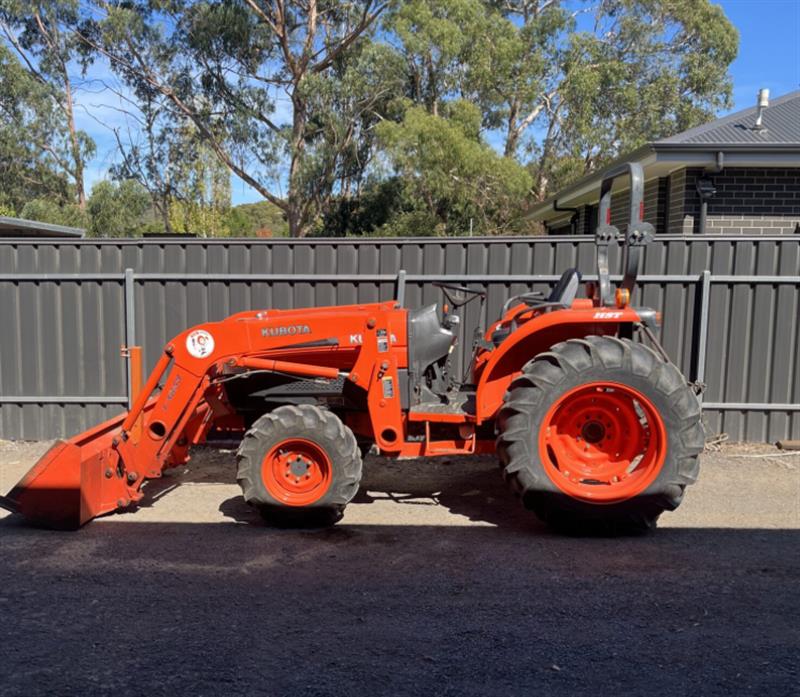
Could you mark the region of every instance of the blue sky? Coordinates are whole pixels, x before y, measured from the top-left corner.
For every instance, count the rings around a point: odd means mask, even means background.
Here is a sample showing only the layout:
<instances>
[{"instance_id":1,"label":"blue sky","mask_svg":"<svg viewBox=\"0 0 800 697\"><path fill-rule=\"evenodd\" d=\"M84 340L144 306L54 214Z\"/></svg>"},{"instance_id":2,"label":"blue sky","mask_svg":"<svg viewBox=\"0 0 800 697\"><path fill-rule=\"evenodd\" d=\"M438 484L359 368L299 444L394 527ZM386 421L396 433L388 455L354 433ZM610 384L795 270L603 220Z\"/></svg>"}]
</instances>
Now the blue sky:
<instances>
[{"instance_id":1,"label":"blue sky","mask_svg":"<svg viewBox=\"0 0 800 697\"><path fill-rule=\"evenodd\" d=\"M768 87L773 98L800 88L800 0L720 0L720 4L740 34L740 53L730 68L734 87L734 111L754 105L758 88ZM81 94L80 99L83 109L79 116L79 126L88 132L97 144L97 154L87 169L87 188L105 177L109 166L115 160L115 140L108 126L124 127L125 119L108 95L92 93L91 82ZM234 177L232 191L234 204L260 200L261 196ZM98 65L91 77L109 80L109 76L101 73Z\"/></svg>"},{"instance_id":2,"label":"blue sky","mask_svg":"<svg viewBox=\"0 0 800 697\"><path fill-rule=\"evenodd\" d=\"M733 78L735 111L755 104L757 91L761 87L769 88L772 98L800 88L800 0L722 0L721 4L730 20L737 28L740 34L740 48L738 57L731 66L731 73Z\"/></svg>"}]
</instances>

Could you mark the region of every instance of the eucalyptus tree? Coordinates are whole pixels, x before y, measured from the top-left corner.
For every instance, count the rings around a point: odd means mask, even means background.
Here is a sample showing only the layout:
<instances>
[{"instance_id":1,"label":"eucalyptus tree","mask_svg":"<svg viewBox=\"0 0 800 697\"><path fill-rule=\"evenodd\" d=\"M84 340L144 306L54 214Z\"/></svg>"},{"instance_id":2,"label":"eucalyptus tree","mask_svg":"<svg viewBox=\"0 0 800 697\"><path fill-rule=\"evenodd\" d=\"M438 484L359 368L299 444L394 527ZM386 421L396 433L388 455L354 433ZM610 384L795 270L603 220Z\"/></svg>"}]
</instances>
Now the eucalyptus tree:
<instances>
[{"instance_id":1,"label":"eucalyptus tree","mask_svg":"<svg viewBox=\"0 0 800 697\"><path fill-rule=\"evenodd\" d=\"M363 50L376 21L387 5L381 0L227 0L223 2L184 0L110 2L94 0L95 13L80 28L85 44L106 57L115 72L139 91L149 91L168 100L178 118L191 123L218 159L233 173L285 213L292 236L307 235L325 205L338 158L351 149L353 135L342 134L336 123L356 121L385 100L384 87L367 83L362 90L349 89L350 99L337 101L342 113L332 112L327 93L342 93L346 61Z\"/></svg>"},{"instance_id":2,"label":"eucalyptus tree","mask_svg":"<svg viewBox=\"0 0 800 697\"><path fill-rule=\"evenodd\" d=\"M80 19L80 8L78 0L0 0L0 32L8 46L14 50L31 77L46 88L60 115L61 124L55 124L52 138L41 146L49 150L50 155L64 173L72 180L76 201L80 208L84 208L86 203L84 172L87 160L94 154L95 145L91 138L76 126L76 86L93 57L75 31Z\"/></svg>"},{"instance_id":3,"label":"eucalyptus tree","mask_svg":"<svg viewBox=\"0 0 800 697\"><path fill-rule=\"evenodd\" d=\"M450 99L466 99L480 106L483 128L506 156L533 160L536 196L544 196L555 183L593 170L616 155L643 142L698 124L729 103L731 87L728 69L737 52L738 36L720 8L707 0L407 0L396 5L386 17L386 28L406 63L406 96L436 116Z\"/></svg>"},{"instance_id":4,"label":"eucalyptus tree","mask_svg":"<svg viewBox=\"0 0 800 697\"><path fill-rule=\"evenodd\" d=\"M62 154L51 143L62 130L60 116L47 86L33 78L15 54L0 43L0 205L4 205L6 213L19 214L27 202L34 199L49 198L59 204L69 203L73 193L70 179L60 165Z\"/></svg>"},{"instance_id":5,"label":"eucalyptus tree","mask_svg":"<svg viewBox=\"0 0 800 697\"><path fill-rule=\"evenodd\" d=\"M544 197L552 188L599 167L614 157L649 140L670 135L708 120L718 109L730 106L731 84L728 69L738 51L738 35L720 7L707 0L601 0L597 2L565 2L557 0L504 0L490 4L508 21L505 32L472 75L474 87L488 110L505 122L505 153L520 155L521 146L533 155L537 197Z\"/></svg>"},{"instance_id":6,"label":"eucalyptus tree","mask_svg":"<svg viewBox=\"0 0 800 697\"><path fill-rule=\"evenodd\" d=\"M407 235L433 234L446 235L475 233L490 234L513 230L531 188L531 176L515 159L501 156L480 137L481 113L475 105L463 100L455 100L443 105L441 114L431 114L421 106L409 106L400 122L385 121L377 128L381 143L400 181L398 192L401 198L398 214L383 227L384 232Z\"/></svg>"}]
</instances>

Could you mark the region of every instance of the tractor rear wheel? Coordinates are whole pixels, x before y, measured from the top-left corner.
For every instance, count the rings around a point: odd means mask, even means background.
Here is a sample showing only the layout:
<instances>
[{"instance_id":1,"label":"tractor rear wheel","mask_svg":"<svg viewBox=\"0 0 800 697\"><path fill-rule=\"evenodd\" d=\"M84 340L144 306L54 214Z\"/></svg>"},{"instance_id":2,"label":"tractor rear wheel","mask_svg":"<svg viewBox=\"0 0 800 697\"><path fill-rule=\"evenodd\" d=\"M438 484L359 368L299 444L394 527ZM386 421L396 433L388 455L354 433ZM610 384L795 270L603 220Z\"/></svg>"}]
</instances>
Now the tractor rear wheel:
<instances>
[{"instance_id":1,"label":"tractor rear wheel","mask_svg":"<svg viewBox=\"0 0 800 697\"><path fill-rule=\"evenodd\" d=\"M654 528L659 515L680 505L686 486L696 481L699 455L705 445L699 402L677 368L646 346L613 337L591 336L558 344L529 362L510 386L497 420L497 447L505 479L526 505L551 526L575 534L610 534L640 532Z\"/></svg>"},{"instance_id":2,"label":"tractor rear wheel","mask_svg":"<svg viewBox=\"0 0 800 697\"><path fill-rule=\"evenodd\" d=\"M281 526L330 526L340 519L346 504L356 495L361 477L362 461L354 434L336 415L313 405L281 406L260 417L246 433L237 453L237 479L242 489L245 501L258 510L267 522Z\"/></svg>"}]
</instances>

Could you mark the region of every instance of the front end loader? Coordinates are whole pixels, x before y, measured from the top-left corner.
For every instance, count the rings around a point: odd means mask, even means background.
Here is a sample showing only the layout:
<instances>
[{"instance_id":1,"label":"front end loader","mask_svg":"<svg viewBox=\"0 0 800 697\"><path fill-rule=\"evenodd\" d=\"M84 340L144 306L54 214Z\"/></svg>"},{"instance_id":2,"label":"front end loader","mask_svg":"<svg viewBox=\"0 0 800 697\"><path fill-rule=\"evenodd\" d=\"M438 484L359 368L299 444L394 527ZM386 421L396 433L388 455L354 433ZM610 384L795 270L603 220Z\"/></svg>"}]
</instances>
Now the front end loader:
<instances>
[{"instance_id":1,"label":"front end loader","mask_svg":"<svg viewBox=\"0 0 800 697\"><path fill-rule=\"evenodd\" d=\"M699 403L692 388L666 355L653 334L660 314L631 304L641 253L654 231L643 219L641 167L633 164L612 171L602 184L597 233L597 280L586 284L586 297L577 297L582 277L576 269L567 269L548 296L529 292L509 299L496 321L476 337L467 375L455 376L451 362L461 306L485 294L467 287L440 284L448 301L441 314L435 305L409 310L397 301L334 307L250 311L188 329L170 341L127 413L52 447L0 503L38 525L76 529L95 517L134 507L147 493L146 482L188 461L191 447L219 437L242 439L237 455L237 477L247 502L276 524L333 524L359 489L363 454L374 445L382 455L401 458L498 453L504 478L526 506L557 528L606 532L650 529L663 511L675 509L695 477L704 440ZM624 233L624 278L616 289L609 278L608 249L621 235L610 223L611 185L622 174L630 179L630 220Z\"/></svg>"}]
</instances>

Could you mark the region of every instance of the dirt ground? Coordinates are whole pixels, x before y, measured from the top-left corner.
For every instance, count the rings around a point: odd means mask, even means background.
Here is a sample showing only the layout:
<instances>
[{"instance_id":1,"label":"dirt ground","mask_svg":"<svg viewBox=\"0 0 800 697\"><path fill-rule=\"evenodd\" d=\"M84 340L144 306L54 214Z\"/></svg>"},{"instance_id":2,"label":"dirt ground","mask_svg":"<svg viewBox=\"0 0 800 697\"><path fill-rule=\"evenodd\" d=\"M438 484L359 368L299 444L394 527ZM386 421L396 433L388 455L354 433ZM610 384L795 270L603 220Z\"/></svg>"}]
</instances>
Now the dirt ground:
<instances>
[{"instance_id":1,"label":"dirt ground","mask_svg":"<svg viewBox=\"0 0 800 697\"><path fill-rule=\"evenodd\" d=\"M151 488L145 504L138 511L99 519L75 534L38 530L0 512L0 695L238 695L242 694L365 695L424 694L456 695L607 694L797 695L800 676L800 455L787 456L768 446L730 447L704 456L701 477L677 512L663 516L659 531L644 537L616 539L564 538L548 532L505 490L491 457L395 462L369 456L361 491L338 527L324 530L285 531L266 528L239 498L232 451L198 451L186 471L173 472ZM47 445L0 443L0 491L7 492Z\"/></svg>"}]
</instances>

